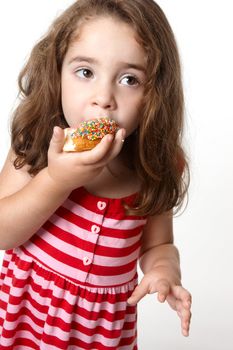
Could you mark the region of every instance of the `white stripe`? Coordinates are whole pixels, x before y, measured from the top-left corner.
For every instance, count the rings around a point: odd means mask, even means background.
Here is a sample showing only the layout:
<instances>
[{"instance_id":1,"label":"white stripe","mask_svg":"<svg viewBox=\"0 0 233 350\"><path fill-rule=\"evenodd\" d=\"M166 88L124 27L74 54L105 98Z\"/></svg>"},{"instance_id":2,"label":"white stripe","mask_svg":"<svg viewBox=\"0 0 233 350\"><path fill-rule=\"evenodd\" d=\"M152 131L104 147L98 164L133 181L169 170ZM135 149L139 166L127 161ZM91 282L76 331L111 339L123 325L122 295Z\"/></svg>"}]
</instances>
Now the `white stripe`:
<instances>
[{"instance_id":1,"label":"white stripe","mask_svg":"<svg viewBox=\"0 0 233 350\"><path fill-rule=\"evenodd\" d=\"M55 225L63 230L72 234L75 236L79 237L79 238L89 242L96 243L97 238L99 237L98 241L98 245L101 245L109 247L120 247L124 246L125 247L130 246L139 240L142 233L142 232L132 237L115 238L113 237L101 236L101 231L97 234L94 233L81 228L58 216L54 214L50 219L51 222ZM41 229L37 232L40 234ZM90 230L91 230L91 224L90 226ZM65 249L62 250L65 251ZM127 236L127 231L126 234Z\"/></svg>"},{"instance_id":2,"label":"white stripe","mask_svg":"<svg viewBox=\"0 0 233 350\"><path fill-rule=\"evenodd\" d=\"M6 275L7 272L7 268L2 266L1 273L2 274Z\"/></svg>"},{"instance_id":3,"label":"white stripe","mask_svg":"<svg viewBox=\"0 0 233 350\"><path fill-rule=\"evenodd\" d=\"M64 252L68 255L74 258L78 258L81 259L85 256L87 251L79 248L58 238L54 235L43 229L40 229L38 233L44 241L45 241L57 250ZM29 248L31 244L24 244L27 250L31 249ZM98 239L98 235L96 235L96 240Z\"/></svg>"},{"instance_id":4,"label":"white stripe","mask_svg":"<svg viewBox=\"0 0 233 350\"><path fill-rule=\"evenodd\" d=\"M105 286L112 285L117 284L115 285L126 283L131 280L134 276L136 272L136 266L135 269L134 269L129 272L124 274L120 274L115 276L98 276L90 273L87 275L86 282L87 282L94 285L100 285Z\"/></svg>"},{"instance_id":5,"label":"white stripe","mask_svg":"<svg viewBox=\"0 0 233 350\"><path fill-rule=\"evenodd\" d=\"M146 224L147 220L144 219L138 220L133 219L131 220L126 219L122 220L117 220L105 217L102 226L111 229L128 230L132 230L138 227L142 226Z\"/></svg>"},{"instance_id":6,"label":"white stripe","mask_svg":"<svg viewBox=\"0 0 233 350\"><path fill-rule=\"evenodd\" d=\"M69 296L73 301L73 305L77 305L93 311L93 304L78 296L78 304L77 301L77 295L71 295L70 293L54 285L54 283L43 279L42 277L36 275L36 272L32 270L31 274L37 284L43 287L43 283L48 285L46 289L49 289L48 286L53 288L53 295L61 298L66 299L69 303ZM73 315L78 322L83 325L89 328L93 328L96 327L96 322L99 326L101 324L104 328L109 330L118 328L121 329L123 325L121 321L110 322L104 319L99 319L96 321L87 320L79 315ZM88 343L95 341L104 342L104 346L114 346L114 339L108 339L101 335L95 335L94 338L85 335L73 329L72 335L79 338ZM115 311L119 308L124 310L125 302L119 302L118 305L106 302L102 303L94 303L94 310L98 311L105 308L111 313L111 310ZM49 311L50 315L58 317L66 320L66 314L69 319L72 315L70 315L65 310L54 308L51 304ZM43 332L55 336L57 328L59 336L67 340L67 332L62 332L60 328L56 327L50 327L47 324ZM21 305L25 305L27 307L40 319L44 320L46 316L33 307L29 301L23 301L17 308L19 310ZM14 295L17 290L18 290L20 296L27 289L35 300L35 293L30 285L25 285L24 289L14 287L11 294ZM49 298L41 298L38 294L36 299L39 304L47 304ZM137 319L133 313L126 316L124 321L133 322ZM30 332L25 331L18 333L21 336L34 340ZM21 279L25 275L25 271L22 270L15 267L16 278L17 276L18 271ZM16 313L16 306L14 305L9 305L9 312ZM41 328L35 324L34 329L39 333ZM4 328L11 329L10 324L5 322ZM134 330L126 331L125 336L129 336ZM32 259L22 252L22 255L28 260ZM11 278L7 278L6 282L12 283ZM31 319L27 322L34 325L34 323ZM3 346L6 340L2 337ZM22 320L29 319L26 315ZM6 343L6 347L12 344L12 341L10 344ZM47 344L45 349L50 349ZM40 342L40 348L43 349L42 345ZM126 286L122 286L124 290ZM77 303L74 304L74 299ZM6 339L7 343L10 340ZM64 291L66 295L64 298ZM122 331L121 336L122 338Z\"/></svg>"},{"instance_id":7,"label":"white stripe","mask_svg":"<svg viewBox=\"0 0 233 350\"><path fill-rule=\"evenodd\" d=\"M134 322L136 319L136 315L130 314L125 316L125 319L119 320L112 322L107 320L103 318L99 318L96 320L88 320L80 315L74 314L69 314L63 309L57 309L51 305L49 308L49 316L59 318L68 323L74 321L85 327L89 329L94 329L98 326L101 326L107 330L111 331L112 330L122 329L124 322ZM38 326L29 316L25 315L21 315L17 320L18 325L21 321L22 322L30 324L37 333L41 334L42 332L56 337L56 333L59 333L59 340L67 341L69 337L73 336L79 338L83 336L82 333L73 329L69 334L58 327L52 326L45 324L44 329ZM22 303L17 306L17 312L15 305L8 305L10 306L8 311L13 314L17 314L22 306L27 307L34 315L34 316L43 321L46 321L47 315L41 313L31 305L31 304L28 300L20 302ZM15 328L15 322L10 322L4 321L4 329L11 331ZM133 335L134 329L130 330L121 332L121 336L129 337ZM88 340L94 337L84 336L85 340L89 343L95 340ZM106 346L109 340L101 335L96 335L102 338L108 341L104 343ZM78 305L85 308L84 305ZM85 300L83 304L86 304ZM100 304L101 308L103 306Z\"/></svg>"},{"instance_id":8,"label":"white stripe","mask_svg":"<svg viewBox=\"0 0 233 350\"><path fill-rule=\"evenodd\" d=\"M112 266L112 267L125 265L137 259L139 254L140 248L140 247L137 249L132 253L126 256L122 257L107 257L96 254L94 254L94 258L93 262L95 265L104 266Z\"/></svg>"},{"instance_id":9,"label":"white stripe","mask_svg":"<svg viewBox=\"0 0 233 350\"><path fill-rule=\"evenodd\" d=\"M76 237L80 237L78 238L83 239L89 241L95 244L98 237L98 234L94 233L91 230L91 226L93 225L90 225L90 231L84 229L79 227L76 225L54 214L49 220L51 222L58 227L63 230L74 235ZM41 230L37 231L40 232Z\"/></svg>"},{"instance_id":10,"label":"white stripe","mask_svg":"<svg viewBox=\"0 0 233 350\"><path fill-rule=\"evenodd\" d=\"M125 293L129 291L133 290L138 281L137 275L134 280L130 279L124 284L120 286L114 286L96 287L84 286L80 284L76 283L72 281L60 274L49 269L39 262L30 257L29 257L22 251L18 248L18 254L20 259L24 261L27 259L41 267L43 270L51 272L56 275L60 276L61 278L66 280L70 283L80 287L94 293L104 294L108 293L109 294L114 294ZM15 276L19 279L27 279L29 274L30 274L29 271L25 271L20 269L14 264L14 266L10 266L10 269L13 269L14 271ZM41 277L32 269L31 272L32 276L36 276L34 277L39 280L38 285L42 285L43 281L45 281L45 283L53 283L53 281L48 281ZM11 277L9 281L11 287ZM8 285L7 282L6 285ZM63 289L60 290L63 291Z\"/></svg>"},{"instance_id":11,"label":"white stripe","mask_svg":"<svg viewBox=\"0 0 233 350\"><path fill-rule=\"evenodd\" d=\"M103 215L93 212L74 202L69 199L67 199L61 206L69 210L73 213L89 221L94 222L98 224L102 224L103 219Z\"/></svg>"},{"instance_id":12,"label":"white stripe","mask_svg":"<svg viewBox=\"0 0 233 350\"><path fill-rule=\"evenodd\" d=\"M11 260L12 256L12 255L7 253L7 252L6 250L3 257L3 261L4 260L8 262Z\"/></svg>"},{"instance_id":13,"label":"white stripe","mask_svg":"<svg viewBox=\"0 0 233 350\"><path fill-rule=\"evenodd\" d=\"M130 254L119 258L119 257L106 256L95 254L92 252L86 251L64 241L58 238L54 235L42 229L41 228L38 232L39 235L41 235L41 238L53 247L56 247L57 250L63 251L70 256L82 260L87 254L94 258L93 262L97 265L106 266L121 266L129 263L134 260L138 258L140 249L140 247L138 248ZM109 248L108 241L113 240L112 238L104 237L99 237L98 246L105 246ZM123 239L114 239L116 245L112 248L125 248L124 243L127 241ZM141 234L132 239L128 239L127 243L135 244L140 238ZM29 251L31 251L31 246L33 243L27 243L23 246ZM98 239L98 235L96 233L96 240ZM90 237L93 241L92 233Z\"/></svg>"},{"instance_id":14,"label":"white stripe","mask_svg":"<svg viewBox=\"0 0 233 350\"><path fill-rule=\"evenodd\" d=\"M40 345L40 341L29 331L25 330L21 330L17 331L13 339L5 338L2 334L0 340L0 345L5 346L10 346L14 343L15 339L19 338L28 339L34 341L37 345L38 346ZM32 326L32 321L31 319L27 317L28 319L29 324L34 328L34 322ZM23 348L21 345L21 349L19 348L20 350L24 349L24 345ZM26 316L21 316L24 317L26 320ZM21 318L20 316L19 321ZM48 347L47 348L48 350Z\"/></svg>"},{"instance_id":15,"label":"white stripe","mask_svg":"<svg viewBox=\"0 0 233 350\"><path fill-rule=\"evenodd\" d=\"M147 221L147 219L142 219L136 220L132 218L132 220L128 219L120 220L116 220L111 218L107 218L103 216L85 208L78 204L77 204L69 199L68 198L62 206L71 211L75 214L89 221L94 222L97 224L102 224L102 221L104 227L116 229L133 229L145 224Z\"/></svg>"},{"instance_id":16,"label":"white stripe","mask_svg":"<svg viewBox=\"0 0 233 350\"><path fill-rule=\"evenodd\" d=\"M126 283L131 280L136 272L136 262L134 267L131 271L119 275L105 276L99 275L95 275L89 272L85 272L77 268L72 267L58 260L57 260L35 245L29 241L23 246L35 257L39 256L41 261L46 261L46 265L50 266L53 269L60 274L64 276L64 272L68 276L76 281L85 282L96 285L105 286L111 286ZM93 259L94 253L88 253L89 258ZM108 261L111 262L111 259Z\"/></svg>"},{"instance_id":17,"label":"white stripe","mask_svg":"<svg viewBox=\"0 0 233 350\"><path fill-rule=\"evenodd\" d=\"M116 238L104 236L101 236L101 233L98 240L98 245L108 248L124 248L129 247L138 242L139 241L142 234L142 232L139 233L139 234L133 237L129 238Z\"/></svg>"},{"instance_id":18,"label":"white stripe","mask_svg":"<svg viewBox=\"0 0 233 350\"><path fill-rule=\"evenodd\" d=\"M2 291L0 291L0 298L3 302L8 303L9 299L9 294ZM12 287L12 279L9 279L9 283L6 278L6 283L4 280L4 284L7 286ZM0 307L0 316L1 314L2 309Z\"/></svg>"},{"instance_id":19,"label":"white stripe","mask_svg":"<svg viewBox=\"0 0 233 350\"><path fill-rule=\"evenodd\" d=\"M46 261L46 265L50 266L54 270L62 275L66 272L66 276L68 276L76 280L76 279L82 282L85 282L87 274L87 272L85 272L76 268L69 266L66 264L57 260L35 245L31 242L27 242L24 246L28 251L29 252L36 257L39 256L41 261Z\"/></svg>"},{"instance_id":20,"label":"white stripe","mask_svg":"<svg viewBox=\"0 0 233 350\"><path fill-rule=\"evenodd\" d=\"M58 348L57 347L50 344L49 345L45 343L42 341L40 343L40 350L58 350ZM71 350L76 350L76 347L72 345L70 349ZM24 349L19 349L22 350ZM81 350L83 350L82 348Z\"/></svg>"},{"instance_id":21,"label":"white stripe","mask_svg":"<svg viewBox=\"0 0 233 350\"><path fill-rule=\"evenodd\" d=\"M125 302L121 302L111 303L107 301L95 302L94 304L85 299L78 295L71 294L70 290L65 290L56 285L53 281L48 281L40 276L36 275L36 273L33 269L31 272L31 276L35 283L40 286L45 290L51 290L54 297L60 299L64 299L71 305L79 305L81 308L85 300L85 309L88 311L93 311L97 312L101 310L107 310L111 313L118 311L125 311ZM10 294L14 297L19 297L27 290L34 300L36 295L36 302L41 305L48 305L47 302L50 303L51 299L49 298L42 297L34 291L30 284L25 284L24 288L13 287ZM17 313L15 309L17 306L9 304L8 310L12 313ZM15 269L15 274L17 279L20 279L21 276L17 276L20 272L20 270ZM92 288L85 287L85 289L92 289ZM104 294L97 291L95 292L100 294ZM116 294L115 290L114 293L108 293L111 294ZM119 290L117 294L121 292ZM122 293L126 293L123 290ZM25 301L23 299L22 303ZM38 318L40 318L38 313Z\"/></svg>"}]
</instances>

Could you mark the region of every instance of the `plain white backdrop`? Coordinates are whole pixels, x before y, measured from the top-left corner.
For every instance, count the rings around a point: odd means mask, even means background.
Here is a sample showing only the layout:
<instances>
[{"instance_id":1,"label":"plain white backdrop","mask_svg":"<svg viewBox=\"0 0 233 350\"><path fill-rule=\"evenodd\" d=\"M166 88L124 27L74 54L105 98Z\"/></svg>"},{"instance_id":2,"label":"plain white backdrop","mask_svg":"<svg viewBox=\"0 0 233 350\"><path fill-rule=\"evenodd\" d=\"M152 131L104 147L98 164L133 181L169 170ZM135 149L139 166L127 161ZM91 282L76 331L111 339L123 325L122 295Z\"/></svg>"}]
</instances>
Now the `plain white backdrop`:
<instances>
[{"instance_id":1,"label":"plain white backdrop","mask_svg":"<svg viewBox=\"0 0 233 350\"><path fill-rule=\"evenodd\" d=\"M182 215L174 220L175 243L180 251L183 276L183 285L193 294L192 321L190 335L187 339L181 335L179 318L167 304L158 304L156 294L148 295L138 303L138 315L139 350L233 350L233 303L232 298L233 290L232 257L233 235L232 224L233 172L233 116L232 101L233 59L232 38L233 26L231 1L199 0L192 1L182 0L158 0L158 4L162 7L168 18L175 34L181 55L185 93L186 115L185 145L190 158L191 178L188 206ZM53 19L72 3L72 0L20 0L8 0L0 4L0 43L1 47L0 68L0 167L2 167L10 145L9 128L9 118L16 104L17 92L17 76L36 41L44 34ZM0 251L0 266L2 261L3 251ZM139 279L143 276L139 270Z\"/></svg>"}]
</instances>

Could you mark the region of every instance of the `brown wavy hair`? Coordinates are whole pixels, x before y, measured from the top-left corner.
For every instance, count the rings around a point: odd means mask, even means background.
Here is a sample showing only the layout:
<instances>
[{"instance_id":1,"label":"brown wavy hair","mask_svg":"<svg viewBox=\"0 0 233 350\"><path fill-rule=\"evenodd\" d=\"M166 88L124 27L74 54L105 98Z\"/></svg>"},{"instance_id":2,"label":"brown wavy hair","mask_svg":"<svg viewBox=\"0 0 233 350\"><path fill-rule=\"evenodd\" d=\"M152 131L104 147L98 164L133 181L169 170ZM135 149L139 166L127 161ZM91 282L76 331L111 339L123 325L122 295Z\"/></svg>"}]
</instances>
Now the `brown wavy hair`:
<instances>
[{"instance_id":1,"label":"brown wavy hair","mask_svg":"<svg viewBox=\"0 0 233 350\"><path fill-rule=\"evenodd\" d=\"M34 177L41 169L47 166L47 153L54 125L64 128L68 126L63 113L61 102L61 71L63 60L69 46L77 37L77 32L83 23L96 16L109 16L122 21L132 26L137 34L138 40L147 55L147 78L145 86L145 94L140 124L136 132L128 138L125 146L132 150L134 155L133 166L137 175L141 181L141 189L134 208L128 208L130 213L140 215L154 215L173 209L173 213L178 212L182 205L189 186L189 168L186 154L182 146L184 115L184 102L180 62L178 50L174 34L164 13L158 5L152 0L77 0L54 21L46 34L36 43L26 64L20 73L18 80L20 102L13 115L12 126L12 147L17 156L13 164L17 170L26 164L30 165L29 174Z\"/></svg>"}]
</instances>

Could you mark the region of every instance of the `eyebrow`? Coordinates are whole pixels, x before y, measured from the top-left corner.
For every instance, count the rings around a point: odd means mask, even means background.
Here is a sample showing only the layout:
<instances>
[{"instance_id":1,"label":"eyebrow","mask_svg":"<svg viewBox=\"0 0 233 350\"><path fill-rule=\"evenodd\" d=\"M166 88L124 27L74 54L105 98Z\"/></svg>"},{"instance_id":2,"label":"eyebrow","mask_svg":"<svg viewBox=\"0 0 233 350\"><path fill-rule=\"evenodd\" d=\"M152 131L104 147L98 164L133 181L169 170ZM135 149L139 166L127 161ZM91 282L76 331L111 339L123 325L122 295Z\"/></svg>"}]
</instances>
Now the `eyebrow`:
<instances>
[{"instance_id":1,"label":"eyebrow","mask_svg":"<svg viewBox=\"0 0 233 350\"><path fill-rule=\"evenodd\" d=\"M68 65L72 64L74 62L82 62L84 61L89 63L98 65L99 63L99 61L94 58L85 56L79 56L72 58L68 63ZM136 63L123 62L119 62L119 66L120 65L125 68L131 68L144 72L146 71L145 67L143 65Z\"/></svg>"}]
</instances>

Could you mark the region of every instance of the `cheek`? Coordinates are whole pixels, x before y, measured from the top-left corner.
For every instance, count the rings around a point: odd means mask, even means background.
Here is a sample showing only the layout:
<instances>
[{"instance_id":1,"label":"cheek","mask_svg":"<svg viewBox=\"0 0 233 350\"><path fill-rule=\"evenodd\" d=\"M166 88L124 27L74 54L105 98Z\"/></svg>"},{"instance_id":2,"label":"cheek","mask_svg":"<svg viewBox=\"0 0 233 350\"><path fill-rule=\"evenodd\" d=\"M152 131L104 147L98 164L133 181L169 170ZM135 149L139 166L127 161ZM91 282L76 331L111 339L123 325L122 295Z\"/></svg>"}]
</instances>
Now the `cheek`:
<instances>
[{"instance_id":1,"label":"cheek","mask_svg":"<svg viewBox=\"0 0 233 350\"><path fill-rule=\"evenodd\" d=\"M137 115L141 113L140 112L142 108L142 102L143 98L141 94L138 95L134 96L129 96L127 97L129 98L125 99L124 104L125 110L127 110L128 114L130 117L130 119L136 118L134 119L137 120Z\"/></svg>"},{"instance_id":2,"label":"cheek","mask_svg":"<svg viewBox=\"0 0 233 350\"><path fill-rule=\"evenodd\" d=\"M65 83L62 87L61 94L61 100L63 111L65 115L68 114L72 113L78 105L77 101L78 99L77 93L75 91L71 86L66 86L66 84Z\"/></svg>"},{"instance_id":3,"label":"cheek","mask_svg":"<svg viewBox=\"0 0 233 350\"><path fill-rule=\"evenodd\" d=\"M137 109L132 109L126 108L124 113L120 116L122 116L121 120L118 120L120 127L122 127L126 129L126 136L128 136L138 127L140 116L140 114Z\"/></svg>"},{"instance_id":4,"label":"cheek","mask_svg":"<svg viewBox=\"0 0 233 350\"><path fill-rule=\"evenodd\" d=\"M126 128L126 136L128 136L134 132L137 128L138 127L142 112L142 98L140 95L140 98L135 98L129 101L129 99L126 105L127 107L125 110L125 117L123 121L122 119L122 126Z\"/></svg>"}]
</instances>

